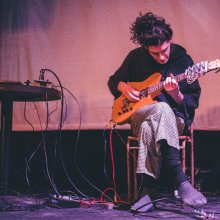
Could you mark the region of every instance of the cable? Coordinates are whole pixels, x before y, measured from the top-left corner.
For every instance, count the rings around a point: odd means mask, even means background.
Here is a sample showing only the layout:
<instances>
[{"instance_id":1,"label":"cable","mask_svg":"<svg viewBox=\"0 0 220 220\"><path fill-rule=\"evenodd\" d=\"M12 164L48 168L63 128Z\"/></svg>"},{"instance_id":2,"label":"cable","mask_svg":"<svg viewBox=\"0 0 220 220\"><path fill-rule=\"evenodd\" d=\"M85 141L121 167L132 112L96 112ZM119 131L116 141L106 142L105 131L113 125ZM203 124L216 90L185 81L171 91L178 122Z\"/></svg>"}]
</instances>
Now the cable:
<instances>
[{"instance_id":1,"label":"cable","mask_svg":"<svg viewBox=\"0 0 220 220\"><path fill-rule=\"evenodd\" d=\"M30 160L32 159L39 149L41 145L43 146L45 162L45 164L47 176L51 185L52 186L54 191L59 195L59 193L57 189L57 187L54 182L50 174L49 169L47 155L46 147L45 142L45 131L46 133L48 129L49 117L49 111L47 97L47 92L45 95L46 111L47 109L46 120L46 126L43 133L43 130L41 120L38 109L35 102L33 102L35 109L37 113L38 119L40 123L41 131L41 136L42 138L38 146L31 156L26 161L26 179L29 187L32 192L33 192L31 188L28 176L28 172ZM28 122L31 125L29 121L28 121L26 117L25 118ZM24 106L26 107L26 105ZM26 108L24 109L26 110Z\"/></svg>"},{"instance_id":2,"label":"cable","mask_svg":"<svg viewBox=\"0 0 220 220\"><path fill-rule=\"evenodd\" d=\"M45 134L43 133L47 132L48 126L48 102L46 101L47 112L46 125L44 132L43 131L41 123L40 117L36 104L34 103L35 108L37 112L39 122L40 122L42 132L41 133L42 141L39 143L43 145L44 154L45 158L45 163L47 176L49 180L51 185L56 193L59 195L60 195L57 189L57 187L51 177L50 174L48 166L47 151L46 152L45 138ZM44 100L47 100L47 92L46 95L46 99Z\"/></svg>"},{"instance_id":3,"label":"cable","mask_svg":"<svg viewBox=\"0 0 220 220\"><path fill-rule=\"evenodd\" d=\"M112 137L112 133L113 129L111 129L110 132L110 152L111 156L112 168L112 177L113 185L116 190L117 186L116 188L115 178L115 167L114 156L113 152Z\"/></svg>"},{"instance_id":4,"label":"cable","mask_svg":"<svg viewBox=\"0 0 220 220\"><path fill-rule=\"evenodd\" d=\"M37 147L34 151L30 156L29 158L25 158L26 167L25 170L25 175L28 186L30 190L30 191L34 197L37 205L37 203L36 196L31 186L29 179L28 174L30 171L29 162L30 164L31 159L35 156L37 152L40 148L41 145L44 141L44 135L42 132L43 139L41 139L41 140ZM33 126L27 118L26 115L26 103L25 101L24 112L24 117L28 124L31 126L33 131L34 131L34 127ZM33 102L35 109L36 110L39 121L40 122L41 130L43 130L42 127L41 121L37 107L35 103ZM56 187L54 183L50 177L49 170L47 169L47 175L51 183L51 184L56 191ZM47 167L48 169L47 160L46 150L44 146L45 157L46 165L46 169ZM46 129L47 131L48 119L48 118L47 116ZM48 105L46 101L47 106L47 114L48 112ZM47 101L47 93L46 95L46 99ZM44 145L45 147L45 144L43 144ZM46 115L48 116L48 114Z\"/></svg>"},{"instance_id":5,"label":"cable","mask_svg":"<svg viewBox=\"0 0 220 220\"><path fill-rule=\"evenodd\" d=\"M40 80L43 84L42 84L43 86L46 82L44 83L44 76L46 71L48 71L54 75L58 81L59 87L61 90L61 113L59 127L59 141L58 146L61 148L61 131L63 124L63 119L64 93L64 89L68 91L74 99L76 102L79 109L80 115L80 120L79 127L77 135L74 159L74 163L78 171L83 178L93 187L98 191L101 193L103 192L99 189L88 180L82 172L79 167L77 161L77 156L76 158L78 145L81 125L81 112L80 107L78 101L75 97L67 88L63 87L58 77L52 70L48 69L44 68L46 69L41 69L40 71L39 82ZM67 172L63 159L62 152L62 150L60 149L61 154L60 155L62 165L65 173L69 181L72 185L77 191L79 193L83 196L88 198L88 196L81 192L76 186L71 179L68 173ZM50 181L53 186L51 179L50 180ZM107 198L111 200L110 198L106 196ZM46 161L46 166L47 164L47 159ZM49 172L47 169L47 173ZM56 193L59 193L56 191L55 189ZM45 150L45 145L44 148ZM58 87L57 85L56 87ZM46 151L45 152L46 154Z\"/></svg>"},{"instance_id":6,"label":"cable","mask_svg":"<svg viewBox=\"0 0 220 220\"><path fill-rule=\"evenodd\" d=\"M109 126L107 125L106 125L103 130L103 134L104 144L104 152L103 157L104 163L103 164L104 168L103 166L104 174L106 177L108 183L110 184L110 182L111 182L109 177L107 173L106 166L106 162L107 148L107 143L105 135L106 131L106 128Z\"/></svg>"},{"instance_id":7,"label":"cable","mask_svg":"<svg viewBox=\"0 0 220 220\"><path fill-rule=\"evenodd\" d=\"M75 100L78 106L80 114L80 122L78 130L76 142L75 149L74 159L74 163L78 171L83 178L85 180L95 189L102 194L103 192L99 189L93 184L92 184L90 180L88 180L88 178L83 174L78 165L78 164L77 160L78 161L76 156L77 154L78 145L80 132L81 126L81 111L79 103L75 96L66 88L64 86L63 89L67 90L69 93ZM113 200L107 196L108 195L104 195L111 201ZM89 196L83 195L87 197Z\"/></svg>"},{"instance_id":8,"label":"cable","mask_svg":"<svg viewBox=\"0 0 220 220\"><path fill-rule=\"evenodd\" d=\"M69 94L73 97L77 104L79 111L80 115L79 113L79 126L77 135L76 146L77 149L79 137L81 126L81 111L78 101L75 97L67 88L63 87L62 88L63 91L64 89L69 92ZM88 198L89 196L84 194L84 193L80 191L76 185L74 184L69 175L64 164L64 163L62 155L62 151L61 153L61 160L64 170L65 173L69 181L72 185L77 191L80 195ZM74 160L75 164L76 162L76 157ZM76 153L75 154L76 156ZM77 167L78 169L78 166Z\"/></svg>"},{"instance_id":9,"label":"cable","mask_svg":"<svg viewBox=\"0 0 220 220\"><path fill-rule=\"evenodd\" d=\"M113 125L111 127L109 136L110 148L111 166L112 164L112 181L113 185L114 189L113 187L115 193L114 202L119 204L120 203L129 205L128 204L128 203L121 200L119 195L117 191L117 188L115 178L115 162L113 148L113 144L112 140L113 135L111 134L113 134L113 130L115 129L116 124L113 123ZM111 120L109 123L110 126L111 122ZM111 187L110 189L112 189Z\"/></svg>"},{"instance_id":10,"label":"cable","mask_svg":"<svg viewBox=\"0 0 220 220\"><path fill-rule=\"evenodd\" d=\"M53 74L57 80L59 85L59 87L61 90L61 105L60 120L58 129L59 131L59 141L58 145L60 149L61 154L60 155L62 164L66 175L69 180L73 186L75 186L69 177L69 176L65 168L65 166L63 160L61 146L62 140L61 142L62 137L61 139L61 133L63 122L63 112L64 100L64 96L63 87L60 80L59 79L56 73L53 71L49 69L45 68L40 70L40 74L39 79L42 80L40 79L44 80L44 75L46 71L47 71ZM60 195L56 189L55 192L59 195ZM75 187L80 194L81 192Z\"/></svg>"},{"instance_id":11,"label":"cable","mask_svg":"<svg viewBox=\"0 0 220 220\"><path fill-rule=\"evenodd\" d=\"M31 127L34 132L34 127L33 126L29 121L26 116L26 106L27 102L25 100L24 112L24 116L25 120Z\"/></svg>"},{"instance_id":12,"label":"cable","mask_svg":"<svg viewBox=\"0 0 220 220\"><path fill-rule=\"evenodd\" d=\"M39 85L46 86L49 81L44 81L44 75L46 71L48 71L54 75L58 81L59 87L61 90L61 113L59 127L58 126L59 132L59 136L58 146L60 149L60 156L62 165L64 169L64 171L68 179L77 191L83 196L85 196L75 185L70 178L66 170L63 159L62 155L61 144L61 132L64 121L66 117L67 109L67 107L66 106L65 117L63 120L64 96L63 87L58 77L52 70L48 69L42 69L40 70L39 81L37 81L41 84ZM46 168L49 180L55 191L58 195L60 195L58 191L56 189L54 181L52 181L52 179L50 176L48 168L48 164L47 159L46 150L44 142L43 143L44 150L45 156ZM49 117L53 112L50 113L50 114L47 112L47 121L46 125L48 125L48 121ZM45 137L44 134L42 134L42 138L44 141ZM55 148L55 156L56 154L56 146ZM47 111L48 111L48 105L47 107ZM44 130L47 130L47 126L46 129ZM80 120L81 122L81 119Z\"/></svg>"},{"instance_id":13,"label":"cable","mask_svg":"<svg viewBox=\"0 0 220 220\"><path fill-rule=\"evenodd\" d=\"M70 91L64 87L62 85L58 77L52 70L48 69L41 69L40 73L40 78L44 79L44 75L45 71L48 71L52 73L56 78L59 84L59 86L61 90L61 114L59 130L60 131L59 140L59 147L61 147L61 132L63 121L63 110L64 94L63 89L65 89L70 93L77 103L79 108L79 102L78 101ZM76 186L72 181L69 175L68 174L66 169L64 163L62 155L62 151L60 151L61 153L61 160L64 170L65 173L67 177L70 182L74 187L77 191L79 193L83 196L88 197L88 196L82 193ZM76 146L78 145L79 135L80 129L78 130ZM81 126L81 112L80 107L79 109L80 113L80 120L79 129ZM80 172L83 177L85 178L82 174L81 172ZM78 169L78 164L77 167Z\"/></svg>"}]
</instances>

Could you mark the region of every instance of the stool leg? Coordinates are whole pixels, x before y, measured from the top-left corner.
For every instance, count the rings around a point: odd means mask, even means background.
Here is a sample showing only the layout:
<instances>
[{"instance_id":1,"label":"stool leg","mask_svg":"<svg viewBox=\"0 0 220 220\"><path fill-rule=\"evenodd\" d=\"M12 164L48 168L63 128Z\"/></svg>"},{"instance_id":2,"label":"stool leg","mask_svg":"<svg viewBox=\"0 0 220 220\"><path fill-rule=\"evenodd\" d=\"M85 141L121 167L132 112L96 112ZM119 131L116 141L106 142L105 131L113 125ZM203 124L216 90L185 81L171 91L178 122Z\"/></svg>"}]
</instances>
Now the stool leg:
<instances>
[{"instance_id":1,"label":"stool leg","mask_svg":"<svg viewBox=\"0 0 220 220\"><path fill-rule=\"evenodd\" d=\"M195 175L194 177L195 173L194 175L195 170L194 165L194 148L193 137L191 140L191 144L190 142L191 146L191 183L194 188L194 181L195 183L194 179Z\"/></svg>"},{"instance_id":2,"label":"stool leg","mask_svg":"<svg viewBox=\"0 0 220 220\"><path fill-rule=\"evenodd\" d=\"M129 153L131 152L129 152L130 146L130 142L128 139L127 146L127 153L126 151L127 156L126 154L127 160L127 190L128 198L128 202L130 202L131 198L130 190L131 192L130 185L130 157Z\"/></svg>"},{"instance_id":3,"label":"stool leg","mask_svg":"<svg viewBox=\"0 0 220 220\"><path fill-rule=\"evenodd\" d=\"M184 174L186 171L186 140L185 138L182 142L182 148L181 146L182 150L182 167ZM185 203L183 202L181 202L181 208L185 209L183 208L185 208Z\"/></svg>"},{"instance_id":4,"label":"stool leg","mask_svg":"<svg viewBox=\"0 0 220 220\"><path fill-rule=\"evenodd\" d=\"M137 157L136 152L135 150L134 152L134 157L133 162L134 160L134 165L133 169L134 169L133 173L134 177L133 176L134 180L134 199L137 199L137 177L136 172L137 166L136 155Z\"/></svg>"},{"instance_id":5,"label":"stool leg","mask_svg":"<svg viewBox=\"0 0 220 220\"><path fill-rule=\"evenodd\" d=\"M195 167L194 162L194 133L193 126L192 124L190 131L190 143L191 147L190 145L191 149L191 183L194 188L195 180L195 169L194 165Z\"/></svg>"},{"instance_id":6,"label":"stool leg","mask_svg":"<svg viewBox=\"0 0 220 220\"><path fill-rule=\"evenodd\" d=\"M186 145L186 140L183 140L182 145L182 167L185 174L186 171L186 147L185 149Z\"/></svg>"}]
</instances>

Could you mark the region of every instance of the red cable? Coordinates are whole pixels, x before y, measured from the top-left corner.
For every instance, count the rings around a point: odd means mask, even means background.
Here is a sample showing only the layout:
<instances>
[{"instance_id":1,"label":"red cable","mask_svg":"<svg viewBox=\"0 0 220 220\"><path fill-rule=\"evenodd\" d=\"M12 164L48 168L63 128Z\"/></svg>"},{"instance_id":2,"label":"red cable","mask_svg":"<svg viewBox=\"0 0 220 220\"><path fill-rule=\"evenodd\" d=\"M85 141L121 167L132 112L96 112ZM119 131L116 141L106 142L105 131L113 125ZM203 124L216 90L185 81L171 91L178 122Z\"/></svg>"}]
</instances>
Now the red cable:
<instances>
[{"instance_id":1,"label":"red cable","mask_svg":"<svg viewBox=\"0 0 220 220\"><path fill-rule=\"evenodd\" d=\"M121 202L127 204L129 203L126 202L121 200L117 192L117 190L115 180L115 164L113 150L112 138L113 128L111 128L110 133L110 151L111 155L112 169L112 179L114 188L108 188L104 190L100 198L100 201L103 202L103 195L104 195L106 191L111 190L113 190L115 194L115 198L117 202Z\"/></svg>"}]
</instances>

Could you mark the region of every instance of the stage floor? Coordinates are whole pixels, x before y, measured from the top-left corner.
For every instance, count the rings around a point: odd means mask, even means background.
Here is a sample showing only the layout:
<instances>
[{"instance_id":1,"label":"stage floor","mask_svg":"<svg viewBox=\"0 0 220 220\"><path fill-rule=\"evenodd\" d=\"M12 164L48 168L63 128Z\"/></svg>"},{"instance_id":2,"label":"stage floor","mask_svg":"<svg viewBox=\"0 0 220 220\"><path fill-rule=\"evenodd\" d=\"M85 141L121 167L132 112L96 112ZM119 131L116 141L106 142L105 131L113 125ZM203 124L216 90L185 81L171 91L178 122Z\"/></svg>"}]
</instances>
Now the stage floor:
<instances>
[{"instance_id":1,"label":"stage floor","mask_svg":"<svg viewBox=\"0 0 220 220\"><path fill-rule=\"evenodd\" d=\"M0 196L0 209L1 207L0 218L2 220L12 220L17 219L21 220L36 219L41 219L48 220L53 219L68 220L72 219L76 220L78 219L93 220L126 219L126 220L131 219L133 220L138 219L197 219L220 219L220 195L216 196L207 196L208 202L203 208L203 210L200 209L196 210L191 207L182 207L181 202L173 198L166 195L162 195L164 200L157 202L155 211L148 213L139 213L135 214L131 213L127 210L119 210L114 207L112 209L111 205L107 206L103 206L102 204L86 205L84 203L84 207L78 207L74 205L69 204L68 207L53 207L49 206L45 199L40 201L38 199L38 208L36 205L36 200L30 197L4 196Z\"/></svg>"}]
</instances>

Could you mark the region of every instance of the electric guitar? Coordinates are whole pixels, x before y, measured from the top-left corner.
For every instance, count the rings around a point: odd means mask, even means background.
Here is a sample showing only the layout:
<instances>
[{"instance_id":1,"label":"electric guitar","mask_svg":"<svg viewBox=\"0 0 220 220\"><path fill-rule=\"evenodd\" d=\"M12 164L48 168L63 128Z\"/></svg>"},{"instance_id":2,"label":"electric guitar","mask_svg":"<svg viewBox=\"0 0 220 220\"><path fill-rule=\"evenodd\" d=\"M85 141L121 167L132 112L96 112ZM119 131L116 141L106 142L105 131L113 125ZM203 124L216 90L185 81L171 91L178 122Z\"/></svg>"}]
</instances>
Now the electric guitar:
<instances>
[{"instance_id":1,"label":"electric guitar","mask_svg":"<svg viewBox=\"0 0 220 220\"><path fill-rule=\"evenodd\" d=\"M123 124L127 123L133 114L139 109L145 105L152 104L158 101L153 100L163 89L163 82L159 80L161 80L161 73L155 73L149 77L145 80L141 82L129 82L128 84L140 92L140 97L141 99L137 102L132 102L130 101L122 95L115 99L113 103L112 112L112 121L117 124ZM179 82L186 79L188 84L192 83L197 79L202 76L206 73L212 70L217 70L216 72L220 70L220 59L215 60L210 62L206 61L196 64L186 69L185 72L174 77L178 83Z\"/></svg>"}]
</instances>

